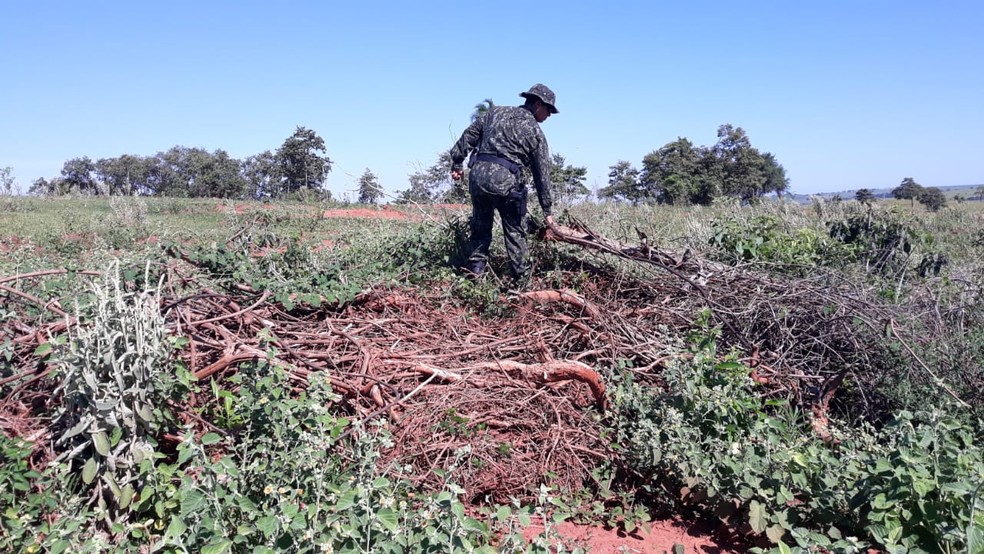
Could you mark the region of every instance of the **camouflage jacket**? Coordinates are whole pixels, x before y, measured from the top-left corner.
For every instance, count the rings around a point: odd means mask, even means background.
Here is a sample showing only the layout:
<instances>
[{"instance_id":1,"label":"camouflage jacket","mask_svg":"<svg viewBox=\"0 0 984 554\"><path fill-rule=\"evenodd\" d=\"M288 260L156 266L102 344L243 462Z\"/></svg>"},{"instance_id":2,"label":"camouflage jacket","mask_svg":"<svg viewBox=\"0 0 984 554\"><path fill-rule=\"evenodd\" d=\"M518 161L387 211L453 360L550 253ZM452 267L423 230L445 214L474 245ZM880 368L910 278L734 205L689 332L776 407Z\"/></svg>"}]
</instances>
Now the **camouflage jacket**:
<instances>
[{"instance_id":1,"label":"camouflage jacket","mask_svg":"<svg viewBox=\"0 0 984 554\"><path fill-rule=\"evenodd\" d=\"M482 117L478 119L468 127L450 151L453 170L461 170L463 160L471 150L477 149L477 155L490 154L504 159L523 168L530 168L543 215L550 215L552 208L549 148L545 137L532 113L523 107L503 106L494 106ZM506 195L516 186L526 186L523 181L504 167L491 162L479 161L470 176L476 186L492 194Z\"/></svg>"}]
</instances>

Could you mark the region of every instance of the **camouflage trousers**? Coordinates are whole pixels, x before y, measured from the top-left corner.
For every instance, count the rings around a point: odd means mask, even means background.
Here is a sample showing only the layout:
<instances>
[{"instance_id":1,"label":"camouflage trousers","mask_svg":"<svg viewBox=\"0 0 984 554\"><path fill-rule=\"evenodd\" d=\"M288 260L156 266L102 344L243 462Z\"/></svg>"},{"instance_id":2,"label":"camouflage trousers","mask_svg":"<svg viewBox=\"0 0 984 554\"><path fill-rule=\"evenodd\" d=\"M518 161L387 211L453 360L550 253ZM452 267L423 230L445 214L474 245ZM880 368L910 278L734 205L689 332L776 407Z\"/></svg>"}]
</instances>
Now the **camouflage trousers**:
<instances>
[{"instance_id":1,"label":"camouflage trousers","mask_svg":"<svg viewBox=\"0 0 984 554\"><path fill-rule=\"evenodd\" d=\"M472 184L470 190L473 210L471 220L470 252L467 269L473 273L480 274L485 270L491 245L494 214L498 210L501 219L506 249L513 277L518 280L525 279L530 271L526 233L527 197L527 190L525 186L517 186L506 195L491 194Z\"/></svg>"}]
</instances>

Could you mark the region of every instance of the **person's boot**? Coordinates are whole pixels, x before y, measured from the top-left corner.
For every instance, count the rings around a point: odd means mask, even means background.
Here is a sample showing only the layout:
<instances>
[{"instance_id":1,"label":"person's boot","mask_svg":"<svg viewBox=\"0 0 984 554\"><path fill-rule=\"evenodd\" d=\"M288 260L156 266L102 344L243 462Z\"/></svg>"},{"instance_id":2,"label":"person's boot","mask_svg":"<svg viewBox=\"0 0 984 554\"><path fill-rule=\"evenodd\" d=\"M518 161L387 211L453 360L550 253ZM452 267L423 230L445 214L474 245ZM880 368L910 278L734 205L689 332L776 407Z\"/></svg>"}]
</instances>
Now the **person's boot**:
<instances>
[{"instance_id":1,"label":"person's boot","mask_svg":"<svg viewBox=\"0 0 984 554\"><path fill-rule=\"evenodd\" d=\"M531 272L528 271L518 276L513 275L505 287L507 292L512 292L519 293L528 291L530 289L531 281Z\"/></svg>"},{"instance_id":2,"label":"person's boot","mask_svg":"<svg viewBox=\"0 0 984 554\"><path fill-rule=\"evenodd\" d=\"M462 269L466 278L473 281L477 280L484 272L486 268L486 263L483 261L479 261L475 262L468 262Z\"/></svg>"}]
</instances>

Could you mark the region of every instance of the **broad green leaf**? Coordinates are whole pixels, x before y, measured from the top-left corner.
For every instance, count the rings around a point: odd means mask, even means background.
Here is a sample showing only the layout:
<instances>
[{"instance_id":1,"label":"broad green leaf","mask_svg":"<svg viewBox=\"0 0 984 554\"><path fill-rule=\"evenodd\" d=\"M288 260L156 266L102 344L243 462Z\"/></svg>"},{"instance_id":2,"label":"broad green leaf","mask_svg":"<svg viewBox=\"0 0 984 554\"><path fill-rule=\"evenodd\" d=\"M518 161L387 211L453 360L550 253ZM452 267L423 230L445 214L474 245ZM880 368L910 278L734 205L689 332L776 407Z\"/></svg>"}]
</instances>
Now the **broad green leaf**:
<instances>
[{"instance_id":1,"label":"broad green leaf","mask_svg":"<svg viewBox=\"0 0 984 554\"><path fill-rule=\"evenodd\" d=\"M389 508L382 508L377 513L377 517L386 529L393 533L399 532L399 518L396 512Z\"/></svg>"},{"instance_id":2,"label":"broad green leaf","mask_svg":"<svg viewBox=\"0 0 984 554\"><path fill-rule=\"evenodd\" d=\"M53 349L53 345L49 342L44 342L39 345L34 351L34 355L38 357L43 357L49 354Z\"/></svg>"},{"instance_id":3,"label":"broad green leaf","mask_svg":"<svg viewBox=\"0 0 984 554\"><path fill-rule=\"evenodd\" d=\"M132 484L127 484L123 487L122 487L120 496L119 503L120 508L127 508L130 504L134 495L134 489Z\"/></svg>"},{"instance_id":4,"label":"broad green leaf","mask_svg":"<svg viewBox=\"0 0 984 554\"><path fill-rule=\"evenodd\" d=\"M201 440L201 444L208 446L217 443L221 441L221 437L218 433L210 432L202 436Z\"/></svg>"},{"instance_id":5,"label":"broad green leaf","mask_svg":"<svg viewBox=\"0 0 984 554\"><path fill-rule=\"evenodd\" d=\"M354 505L356 501L357 491L351 490L340 497L336 505L336 510L340 511L349 509Z\"/></svg>"},{"instance_id":6,"label":"broad green leaf","mask_svg":"<svg viewBox=\"0 0 984 554\"><path fill-rule=\"evenodd\" d=\"M202 547L201 554L222 554L230 551L233 544L231 540L226 539L218 539Z\"/></svg>"},{"instance_id":7,"label":"broad green leaf","mask_svg":"<svg viewBox=\"0 0 984 554\"><path fill-rule=\"evenodd\" d=\"M96 461L94 457L90 457L86 462L83 467L82 472L82 479L85 484L91 484L95 477L98 466Z\"/></svg>"},{"instance_id":8,"label":"broad green leaf","mask_svg":"<svg viewBox=\"0 0 984 554\"><path fill-rule=\"evenodd\" d=\"M466 531L473 533L478 533L483 534L487 532L487 526L482 522L473 518L467 517L462 521L462 528Z\"/></svg>"},{"instance_id":9,"label":"broad green leaf","mask_svg":"<svg viewBox=\"0 0 984 554\"><path fill-rule=\"evenodd\" d=\"M387 478L383 477L378 477L380 478L375 479L372 484L373 488L378 489L376 490L390 487L390 482Z\"/></svg>"},{"instance_id":10,"label":"broad green leaf","mask_svg":"<svg viewBox=\"0 0 984 554\"><path fill-rule=\"evenodd\" d=\"M266 516L257 520L256 527L267 537L271 537L278 531L278 518L275 516Z\"/></svg>"},{"instance_id":11,"label":"broad green leaf","mask_svg":"<svg viewBox=\"0 0 984 554\"><path fill-rule=\"evenodd\" d=\"M752 500L749 504L749 522L753 530L757 533L761 533L765 531L767 527L767 513L765 508L762 504L755 500Z\"/></svg>"},{"instance_id":12,"label":"broad green leaf","mask_svg":"<svg viewBox=\"0 0 984 554\"><path fill-rule=\"evenodd\" d=\"M877 542L882 543L886 542L887 533L886 526L882 524L871 524L866 527L866 529L872 536Z\"/></svg>"},{"instance_id":13,"label":"broad green leaf","mask_svg":"<svg viewBox=\"0 0 984 554\"><path fill-rule=\"evenodd\" d=\"M505 521L511 516L512 510L507 506L503 506L505 505L499 507L496 514L496 518L500 521Z\"/></svg>"},{"instance_id":14,"label":"broad green leaf","mask_svg":"<svg viewBox=\"0 0 984 554\"><path fill-rule=\"evenodd\" d=\"M92 435L93 444L98 453L103 456L108 456L110 453L110 442L105 432L100 431Z\"/></svg>"},{"instance_id":15,"label":"broad green leaf","mask_svg":"<svg viewBox=\"0 0 984 554\"><path fill-rule=\"evenodd\" d=\"M140 404L136 411L137 415L143 420L148 423L152 422L153 416L152 410L150 406L146 404Z\"/></svg>"},{"instance_id":16,"label":"broad green leaf","mask_svg":"<svg viewBox=\"0 0 984 554\"><path fill-rule=\"evenodd\" d=\"M86 417L70 428L60 437L59 442L62 442L81 433L87 429L92 421L91 417Z\"/></svg>"},{"instance_id":17,"label":"broad green leaf","mask_svg":"<svg viewBox=\"0 0 984 554\"><path fill-rule=\"evenodd\" d=\"M110 436L110 442L111 448L117 446L122 437L123 431L122 427L117 427L113 429L113 430Z\"/></svg>"},{"instance_id":18,"label":"broad green leaf","mask_svg":"<svg viewBox=\"0 0 984 554\"><path fill-rule=\"evenodd\" d=\"M903 530L903 526L897 521L891 520L886 522L887 532L887 542L890 544L896 544L902 536Z\"/></svg>"},{"instance_id":19,"label":"broad green leaf","mask_svg":"<svg viewBox=\"0 0 984 554\"><path fill-rule=\"evenodd\" d=\"M781 544L783 536L785 535L785 530L782 526L778 525L771 525L766 530L766 535L773 543L777 544Z\"/></svg>"},{"instance_id":20,"label":"broad green leaf","mask_svg":"<svg viewBox=\"0 0 984 554\"><path fill-rule=\"evenodd\" d=\"M183 535L187 528L186 524L178 516L171 519L164 536L165 541L172 540Z\"/></svg>"},{"instance_id":21,"label":"broad green leaf","mask_svg":"<svg viewBox=\"0 0 984 554\"><path fill-rule=\"evenodd\" d=\"M193 489L184 495L181 500L180 513L182 517L198 512L205 504L206 502L205 496L199 491Z\"/></svg>"},{"instance_id":22,"label":"broad green leaf","mask_svg":"<svg viewBox=\"0 0 984 554\"><path fill-rule=\"evenodd\" d=\"M796 452L791 455L791 460L798 465L802 467L807 467L807 463L805 458L802 453Z\"/></svg>"},{"instance_id":23,"label":"broad green leaf","mask_svg":"<svg viewBox=\"0 0 984 554\"><path fill-rule=\"evenodd\" d=\"M984 552L984 528L972 521L968 525L966 530L967 540L967 552Z\"/></svg>"},{"instance_id":24,"label":"broad green leaf","mask_svg":"<svg viewBox=\"0 0 984 554\"><path fill-rule=\"evenodd\" d=\"M916 493L921 497L925 497L936 488L935 484L932 480L926 479L916 479L912 486Z\"/></svg>"},{"instance_id":25,"label":"broad green leaf","mask_svg":"<svg viewBox=\"0 0 984 554\"><path fill-rule=\"evenodd\" d=\"M182 465L190 459L195 455L194 449L186 445L181 445L178 449L178 457L177 461L178 465Z\"/></svg>"},{"instance_id":26,"label":"broad green leaf","mask_svg":"<svg viewBox=\"0 0 984 554\"><path fill-rule=\"evenodd\" d=\"M121 489L119 485L113 476L108 472L102 473L102 479L109 487L115 498L119 499L121 496Z\"/></svg>"},{"instance_id":27,"label":"broad green leaf","mask_svg":"<svg viewBox=\"0 0 984 554\"><path fill-rule=\"evenodd\" d=\"M530 526L531 522L531 517L526 512L522 512L518 514L519 522L522 527L526 527Z\"/></svg>"}]
</instances>

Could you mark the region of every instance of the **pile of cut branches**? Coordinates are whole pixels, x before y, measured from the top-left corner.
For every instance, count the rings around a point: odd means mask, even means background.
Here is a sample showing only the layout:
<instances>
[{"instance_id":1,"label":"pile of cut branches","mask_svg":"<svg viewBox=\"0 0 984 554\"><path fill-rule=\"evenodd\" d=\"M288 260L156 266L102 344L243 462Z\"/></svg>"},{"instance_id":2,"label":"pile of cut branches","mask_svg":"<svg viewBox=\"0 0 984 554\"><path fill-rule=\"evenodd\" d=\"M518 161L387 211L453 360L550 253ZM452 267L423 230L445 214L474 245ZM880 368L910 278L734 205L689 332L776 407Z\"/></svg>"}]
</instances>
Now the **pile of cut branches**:
<instances>
[{"instance_id":1,"label":"pile of cut branches","mask_svg":"<svg viewBox=\"0 0 984 554\"><path fill-rule=\"evenodd\" d=\"M440 484L439 470L458 465L456 477L471 499L499 501L528 497L534 484L545 481L568 490L583 487L598 464L615 457L600 433L606 405L605 372L621 367L658 386L662 367L683 350L680 338L694 332L696 315L709 309L711 325L720 327L722 343L741 352L762 395L783 395L812 408L822 436L827 404L845 377L864 368L868 351L859 333L882 328L895 317L891 310L868 299L862 290L818 280L781 278L744 268L711 263L692 253L674 254L642 244L629 246L610 241L582 227L550 229L547 237L632 263L649 271L628 276L601 263L583 283L569 276L578 289L547 286L544 279L534 279L529 291L501 295L505 315L480 317L447 292L448 283L433 283L424 288L368 290L348 304L312 306L300 302L288 311L267 293L241 287L235 292L216 292L196 284L194 277L182 277L182 290L196 290L194 294L161 293L161 309L172 333L189 339L178 355L196 378L224 383L246 363L267 360L286 369L296 389L303 389L314 372L326 374L340 398L335 408L357 421L380 420L388 423L395 443L383 459L392 468L412 467L411 478L424 488ZM0 422L6 434L23 433L27 420L55 401L45 345L76 322L56 305L14 287L39 278L40 274L5 278L3 302L15 311L28 304L38 305L60 317L45 324L11 317L0 323L0 341L13 344L9 374L1 375ZM177 408L181 419L203 433L213 425L196 415L215 398L199 393ZM185 265L168 273L188 272Z\"/></svg>"}]
</instances>

